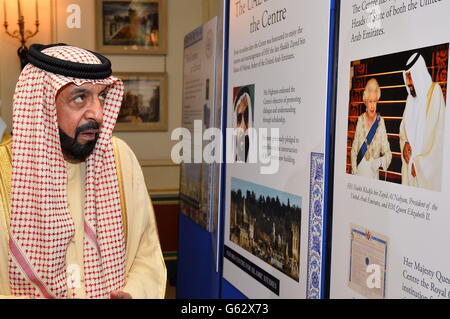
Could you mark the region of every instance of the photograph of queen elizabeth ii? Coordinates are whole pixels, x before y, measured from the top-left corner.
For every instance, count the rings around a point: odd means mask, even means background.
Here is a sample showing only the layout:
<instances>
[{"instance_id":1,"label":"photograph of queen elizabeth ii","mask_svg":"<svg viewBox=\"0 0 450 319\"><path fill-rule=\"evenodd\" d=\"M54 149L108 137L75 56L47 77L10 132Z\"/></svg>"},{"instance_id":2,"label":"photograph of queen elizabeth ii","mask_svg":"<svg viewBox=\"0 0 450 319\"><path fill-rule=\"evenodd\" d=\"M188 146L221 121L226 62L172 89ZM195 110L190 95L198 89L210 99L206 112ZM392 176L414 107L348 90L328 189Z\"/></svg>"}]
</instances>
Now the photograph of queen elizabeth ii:
<instances>
[{"instance_id":1,"label":"photograph of queen elizabeth ii","mask_svg":"<svg viewBox=\"0 0 450 319\"><path fill-rule=\"evenodd\" d=\"M392 161L392 154L389 143L384 120L377 111L377 104L381 96L381 89L375 77L368 80L363 92L363 101L366 108L365 112L358 117L355 133L352 145L351 154L352 174L363 176L375 179L379 178L378 168L382 167L386 171Z\"/></svg>"}]
</instances>

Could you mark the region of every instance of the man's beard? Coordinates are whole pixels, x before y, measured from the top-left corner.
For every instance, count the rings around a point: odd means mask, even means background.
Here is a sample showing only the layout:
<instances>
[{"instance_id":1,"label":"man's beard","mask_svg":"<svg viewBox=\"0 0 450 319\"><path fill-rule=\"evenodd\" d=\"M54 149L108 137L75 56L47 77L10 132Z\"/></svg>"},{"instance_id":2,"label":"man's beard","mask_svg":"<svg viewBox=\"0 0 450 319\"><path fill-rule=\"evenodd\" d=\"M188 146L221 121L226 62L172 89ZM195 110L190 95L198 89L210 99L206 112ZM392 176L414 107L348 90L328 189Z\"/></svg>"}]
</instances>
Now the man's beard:
<instances>
[{"instance_id":1,"label":"man's beard","mask_svg":"<svg viewBox=\"0 0 450 319\"><path fill-rule=\"evenodd\" d=\"M415 90L414 86L410 86L409 89L411 96L415 98L417 97L417 94Z\"/></svg>"},{"instance_id":2,"label":"man's beard","mask_svg":"<svg viewBox=\"0 0 450 319\"><path fill-rule=\"evenodd\" d=\"M90 122L78 127L77 127L74 138L72 138L65 133L60 127L59 132L62 151L63 153L68 159L78 161L85 161L89 155L93 152L94 149L99 136L99 134L97 133L94 140L88 142L84 144L78 143L77 139L80 133L87 130L99 129L98 123L94 122Z\"/></svg>"},{"instance_id":3,"label":"man's beard","mask_svg":"<svg viewBox=\"0 0 450 319\"><path fill-rule=\"evenodd\" d=\"M239 162L247 162L249 147L249 138L248 133L243 133L238 135L236 139L236 161Z\"/></svg>"}]
</instances>

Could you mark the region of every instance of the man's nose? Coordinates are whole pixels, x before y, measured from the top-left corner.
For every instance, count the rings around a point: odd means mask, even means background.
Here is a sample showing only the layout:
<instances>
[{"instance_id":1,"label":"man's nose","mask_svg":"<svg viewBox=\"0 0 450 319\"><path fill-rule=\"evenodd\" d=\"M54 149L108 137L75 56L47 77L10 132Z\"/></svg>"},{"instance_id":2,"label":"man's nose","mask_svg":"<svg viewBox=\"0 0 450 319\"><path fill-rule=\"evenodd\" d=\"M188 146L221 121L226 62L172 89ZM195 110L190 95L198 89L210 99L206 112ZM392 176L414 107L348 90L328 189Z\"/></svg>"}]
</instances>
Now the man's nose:
<instances>
[{"instance_id":1,"label":"man's nose","mask_svg":"<svg viewBox=\"0 0 450 319\"><path fill-rule=\"evenodd\" d=\"M85 116L87 120L95 120L100 126L103 122L103 101L101 101L99 97L95 97L90 104L87 111L86 110Z\"/></svg>"}]
</instances>

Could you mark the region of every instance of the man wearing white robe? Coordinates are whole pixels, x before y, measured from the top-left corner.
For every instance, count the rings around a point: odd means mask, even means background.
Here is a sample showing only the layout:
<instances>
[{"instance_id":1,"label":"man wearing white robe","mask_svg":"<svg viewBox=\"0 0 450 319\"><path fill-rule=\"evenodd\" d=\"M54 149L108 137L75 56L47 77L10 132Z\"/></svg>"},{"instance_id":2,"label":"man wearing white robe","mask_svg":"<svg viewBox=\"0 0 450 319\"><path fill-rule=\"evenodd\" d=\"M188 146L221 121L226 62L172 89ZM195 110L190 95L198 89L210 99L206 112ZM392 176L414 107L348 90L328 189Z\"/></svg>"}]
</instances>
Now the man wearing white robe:
<instances>
[{"instance_id":1,"label":"man wearing white robe","mask_svg":"<svg viewBox=\"0 0 450 319\"><path fill-rule=\"evenodd\" d=\"M402 164L402 184L436 191L440 191L442 182L442 174L445 110L445 103L441 87L438 83L434 83L429 73L424 59L420 54L416 53L408 59L406 70L403 75L408 95L402 121L400 127L400 140Z\"/></svg>"},{"instance_id":2,"label":"man wearing white robe","mask_svg":"<svg viewBox=\"0 0 450 319\"><path fill-rule=\"evenodd\" d=\"M146 189L146 185L139 163L131 149L121 140L117 138L116 142L121 162L122 175L130 177L123 179L128 218L127 254L126 259L127 281L123 290L130 294L132 298L140 299L155 298L165 298L166 272L159 242L154 211ZM84 281L82 252L83 246L83 214L80 202L84 192L82 180L84 179L85 167L84 163L78 164L68 164L68 200L71 214L76 226L75 234L67 249L67 265L81 265L73 271L79 270L79 281L75 280L73 288L67 288L75 291L75 298L86 298L83 286ZM10 293L8 275L8 214L0 204L0 298L14 298ZM5 149L5 145L11 141L0 146L0 155ZM68 295L72 296L71 290Z\"/></svg>"},{"instance_id":3,"label":"man wearing white robe","mask_svg":"<svg viewBox=\"0 0 450 319\"><path fill-rule=\"evenodd\" d=\"M27 65L22 73L16 88L13 117L13 138L0 143L0 298L105 298L118 299L141 298L165 298L166 270L159 241L155 216L139 163L131 149L122 141L111 136L122 98L123 83L111 75L110 62L105 57L79 48L59 45L29 47L38 59ZM56 65L64 65L60 70Z\"/></svg>"}]
</instances>

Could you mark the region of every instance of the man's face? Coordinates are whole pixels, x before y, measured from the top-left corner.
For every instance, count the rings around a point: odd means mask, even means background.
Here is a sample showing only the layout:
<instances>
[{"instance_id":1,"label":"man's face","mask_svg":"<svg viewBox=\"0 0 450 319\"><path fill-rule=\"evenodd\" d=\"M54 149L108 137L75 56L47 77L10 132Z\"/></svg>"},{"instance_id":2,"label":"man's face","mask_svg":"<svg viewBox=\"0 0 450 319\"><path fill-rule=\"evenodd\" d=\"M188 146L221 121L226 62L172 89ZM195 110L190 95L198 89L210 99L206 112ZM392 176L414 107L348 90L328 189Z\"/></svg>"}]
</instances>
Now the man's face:
<instances>
[{"instance_id":1,"label":"man's face","mask_svg":"<svg viewBox=\"0 0 450 319\"><path fill-rule=\"evenodd\" d=\"M369 91L367 95L367 98L365 102L366 107L366 111L369 116L369 117L373 118L376 114L377 106L378 99L377 101L377 93L373 91Z\"/></svg>"},{"instance_id":2,"label":"man's face","mask_svg":"<svg viewBox=\"0 0 450 319\"><path fill-rule=\"evenodd\" d=\"M94 148L99 135L100 129L103 122L103 107L107 92L107 86L102 84L96 84L86 83L80 86L71 83L60 90L56 97L56 103L57 119L60 132L61 146L64 154L69 160L84 161L90 154Z\"/></svg>"},{"instance_id":3,"label":"man's face","mask_svg":"<svg viewBox=\"0 0 450 319\"><path fill-rule=\"evenodd\" d=\"M249 112L248 103L248 99L245 95L240 101L236 108L237 108L237 127L243 129L245 133L246 132L248 128Z\"/></svg>"},{"instance_id":4,"label":"man's face","mask_svg":"<svg viewBox=\"0 0 450 319\"><path fill-rule=\"evenodd\" d=\"M248 130L249 114L249 109L248 96L243 96L245 97L241 98L239 104L236 106L237 126L236 144L237 148L237 158L242 161L246 160L245 159L246 143L245 144L246 135Z\"/></svg>"},{"instance_id":5,"label":"man's face","mask_svg":"<svg viewBox=\"0 0 450 319\"><path fill-rule=\"evenodd\" d=\"M406 83L405 83L409 90L411 95L414 97L416 97L416 93L412 78L411 74L410 72L406 72L405 75Z\"/></svg>"}]
</instances>

